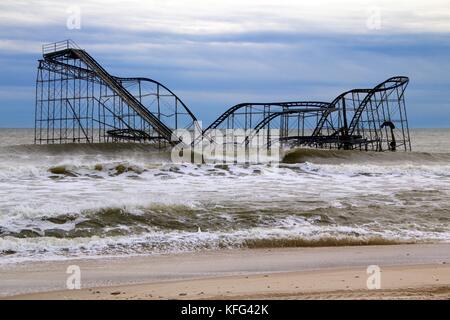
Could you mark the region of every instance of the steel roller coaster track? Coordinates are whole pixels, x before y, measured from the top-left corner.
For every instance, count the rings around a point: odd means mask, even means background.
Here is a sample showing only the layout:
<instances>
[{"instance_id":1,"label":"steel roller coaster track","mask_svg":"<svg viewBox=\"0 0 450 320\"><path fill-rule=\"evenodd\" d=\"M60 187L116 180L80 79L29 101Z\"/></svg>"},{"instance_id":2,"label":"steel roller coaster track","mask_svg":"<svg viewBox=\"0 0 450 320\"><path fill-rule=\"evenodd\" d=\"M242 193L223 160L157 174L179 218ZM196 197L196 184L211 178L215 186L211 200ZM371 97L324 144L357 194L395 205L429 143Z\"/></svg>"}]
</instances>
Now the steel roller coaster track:
<instances>
[{"instance_id":1,"label":"steel roller coaster track","mask_svg":"<svg viewBox=\"0 0 450 320\"><path fill-rule=\"evenodd\" d=\"M401 76L391 78L370 89L355 89L345 92L330 102L310 101L295 101L264 103L243 103L235 105L223 113L204 130L200 128L196 117L176 94L158 81L143 77L125 78L113 76L88 53L70 40L43 45L43 57L39 61L36 85L35 136L36 144L124 142L150 143L162 148L179 143L178 130L199 131L202 139L206 139L210 143L222 143L224 134L227 141L232 141L236 131L245 132L245 138L242 143L248 144L259 133L264 132L265 145L270 146L275 141L286 147L298 146L320 148L353 149L380 151L410 151L411 147L404 95L409 79Z\"/></svg>"}]
</instances>

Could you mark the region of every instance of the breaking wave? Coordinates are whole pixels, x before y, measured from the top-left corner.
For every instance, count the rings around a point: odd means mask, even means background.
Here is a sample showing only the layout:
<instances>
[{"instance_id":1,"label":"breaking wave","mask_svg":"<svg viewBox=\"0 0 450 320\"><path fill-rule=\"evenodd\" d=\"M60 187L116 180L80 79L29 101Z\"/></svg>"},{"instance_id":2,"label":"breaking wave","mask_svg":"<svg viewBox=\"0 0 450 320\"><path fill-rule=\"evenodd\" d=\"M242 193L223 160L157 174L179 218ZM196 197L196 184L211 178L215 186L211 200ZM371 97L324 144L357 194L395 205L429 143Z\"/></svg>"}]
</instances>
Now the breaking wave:
<instances>
[{"instance_id":1,"label":"breaking wave","mask_svg":"<svg viewBox=\"0 0 450 320\"><path fill-rule=\"evenodd\" d=\"M450 241L450 153L380 153L327 150L296 149L287 153L280 164L231 165L211 164L171 164L169 150L159 151L148 146L136 144L105 144L101 145L0 146L0 264L32 260L114 256L134 254L154 254L232 248L363 245Z\"/></svg>"},{"instance_id":2,"label":"breaking wave","mask_svg":"<svg viewBox=\"0 0 450 320\"><path fill-rule=\"evenodd\" d=\"M299 163L310 162L318 164L334 164L369 163L379 165L406 163L407 164L448 164L450 161L450 153L438 153L416 152L373 152L371 151L363 152L355 150L332 150L306 149L299 149L301 148L289 151L284 155L282 162L287 163Z\"/></svg>"}]
</instances>

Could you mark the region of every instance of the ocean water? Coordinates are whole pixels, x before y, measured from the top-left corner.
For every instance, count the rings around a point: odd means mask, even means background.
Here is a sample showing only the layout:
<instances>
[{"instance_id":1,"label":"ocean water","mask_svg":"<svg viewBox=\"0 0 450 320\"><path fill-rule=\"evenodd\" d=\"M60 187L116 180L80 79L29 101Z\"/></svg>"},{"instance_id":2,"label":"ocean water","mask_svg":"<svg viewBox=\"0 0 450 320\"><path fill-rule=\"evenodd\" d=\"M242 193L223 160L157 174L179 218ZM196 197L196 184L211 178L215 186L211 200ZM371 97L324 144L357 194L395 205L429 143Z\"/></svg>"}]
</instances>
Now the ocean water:
<instances>
[{"instance_id":1,"label":"ocean water","mask_svg":"<svg viewBox=\"0 0 450 320\"><path fill-rule=\"evenodd\" d=\"M168 152L159 152L143 145L129 144L32 146L33 131L26 129L0 129L0 263L14 263L24 261L169 253L230 248L300 246L353 245L426 242L450 242L450 129L412 129L413 153L380 153L340 151L292 150L277 167L267 164L222 166L218 165L172 164Z\"/></svg>"}]
</instances>

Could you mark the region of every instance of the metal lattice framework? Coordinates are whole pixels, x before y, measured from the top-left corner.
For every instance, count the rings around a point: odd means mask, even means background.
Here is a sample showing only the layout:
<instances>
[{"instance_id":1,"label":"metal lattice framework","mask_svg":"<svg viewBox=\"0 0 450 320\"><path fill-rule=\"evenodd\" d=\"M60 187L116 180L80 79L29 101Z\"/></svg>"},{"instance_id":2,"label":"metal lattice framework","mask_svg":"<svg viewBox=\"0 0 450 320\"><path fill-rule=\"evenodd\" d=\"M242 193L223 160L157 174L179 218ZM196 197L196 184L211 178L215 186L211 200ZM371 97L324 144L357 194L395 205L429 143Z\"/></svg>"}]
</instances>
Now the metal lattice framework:
<instances>
[{"instance_id":1,"label":"metal lattice framework","mask_svg":"<svg viewBox=\"0 0 450 320\"><path fill-rule=\"evenodd\" d=\"M243 141L247 144L262 131L264 136L265 144L269 146L272 140L287 140L291 137L303 137L310 136L318 121L322 116L324 112L330 108L330 103L320 102L299 101L297 102L252 103L244 103L233 106L224 113L212 123L209 127L204 130L203 135L212 141L217 141L216 136L226 136L223 140L232 143L237 140L233 136L237 131L240 136L240 132L247 132L246 136Z\"/></svg>"},{"instance_id":2,"label":"metal lattice framework","mask_svg":"<svg viewBox=\"0 0 450 320\"><path fill-rule=\"evenodd\" d=\"M353 89L338 96L331 104L331 108L323 114L312 134L313 139L324 139L320 147L325 147L345 149L357 149L379 151L389 150L391 151L400 150L411 151L411 144L405 104L404 93L409 81L408 77L392 77L370 89Z\"/></svg>"},{"instance_id":3,"label":"metal lattice framework","mask_svg":"<svg viewBox=\"0 0 450 320\"><path fill-rule=\"evenodd\" d=\"M85 51L80 49L71 40L43 46L43 59L39 61L36 90L36 102L35 143L93 143L126 141L147 142L151 141L166 144L171 142L173 131L180 128L193 129L197 122L195 117L182 101L169 89L155 80L144 78L120 78L111 75Z\"/></svg>"},{"instance_id":4,"label":"metal lattice framework","mask_svg":"<svg viewBox=\"0 0 450 320\"><path fill-rule=\"evenodd\" d=\"M411 146L405 104L404 93L409 81L408 77L393 77L370 89L354 89L343 93L331 102L302 101L265 103L243 103L233 106L216 119L209 127L201 131L195 117L181 99L163 84L148 78L122 78L111 75L91 56L70 40L43 46L43 58L39 61L36 90L35 143L95 143L124 141L155 144L160 147L180 142L174 134L177 129L185 129L189 132L200 131L200 140L215 144L236 143L235 135L244 136L239 143L248 145L254 137L263 132L265 145L269 146L276 142L286 147L299 146L321 148L352 149L382 151L411 150Z\"/></svg>"},{"instance_id":5,"label":"metal lattice framework","mask_svg":"<svg viewBox=\"0 0 450 320\"><path fill-rule=\"evenodd\" d=\"M211 130L219 128L221 134L226 131L228 135L233 135L233 130L240 129L247 130L253 128L253 132L245 138L246 144L263 129L266 137L266 145L270 145L274 141L280 142L284 146L292 147L299 146L320 148L353 149L380 151L388 150L393 151L399 150L410 151L411 145L404 98L404 92L410 80L406 77L392 77L370 89L354 89L343 93L330 103L320 102L293 102L258 104L249 103L236 105L225 112L212 123L204 132L207 137L214 140ZM231 138L222 140L231 141L236 140Z\"/></svg>"}]
</instances>

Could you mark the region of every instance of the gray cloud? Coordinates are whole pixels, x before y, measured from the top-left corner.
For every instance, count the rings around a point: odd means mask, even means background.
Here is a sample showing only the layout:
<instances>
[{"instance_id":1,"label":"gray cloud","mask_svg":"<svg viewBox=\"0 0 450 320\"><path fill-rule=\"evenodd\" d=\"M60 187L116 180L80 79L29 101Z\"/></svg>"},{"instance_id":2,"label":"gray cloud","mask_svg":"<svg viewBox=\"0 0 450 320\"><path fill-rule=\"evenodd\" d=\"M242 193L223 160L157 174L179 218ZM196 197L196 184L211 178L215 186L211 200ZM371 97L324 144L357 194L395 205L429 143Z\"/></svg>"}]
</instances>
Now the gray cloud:
<instances>
[{"instance_id":1,"label":"gray cloud","mask_svg":"<svg viewBox=\"0 0 450 320\"><path fill-rule=\"evenodd\" d=\"M400 74L410 76L411 82L407 95L411 122L418 126L442 125L443 119L450 123L450 63L448 56L450 49L449 33L444 21L448 13L446 1L431 1L427 10L419 11L403 2L390 6L380 1L381 12L386 17L400 17L399 21L387 23L380 31L360 32L360 25L365 23L366 16L360 14L369 5L358 5L347 13L342 10L319 12L323 7L303 7L304 11L296 17L296 10L302 9L290 1L276 9L274 1L264 1L265 6L255 6L253 2L245 5L221 5L191 13L179 2L171 1L159 8L137 2L124 6L114 2L99 16L103 1L81 3L83 24L81 30L68 30L65 26L67 2L59 2L53 7L54 1L3 1L0 5L0 17L8 17L0 22L0 69L0 97L2 106L19 110L31 110L25 118L16 116L14 111L0 122L1 127L5 122L31 126L36 61L40 56L40 47L42 43L72 38L94 55L111 73L123 76L147 76L161 81L177 92L204 122L209 122L230 105L244 101L291 100L306 99L331 100L341 92L350 88L371 86L393 75ZM433 108L440 118L426 116L426 108ZM176 21L188 24L188 30L176 26ZM420 30L423 20L434 25ZM159 10L157 17L147 17L152 10ZM203 2L195 1L193 8L200 8ZM201 28L209 23L213 26L210 31ZM401 26L390 34L390 27L394 25ZM319 27L324 20L328 20L326 28ZM136 16L132 16L139 8L143 11ZM117 14L121 7L124 13Z\"/></svg>"}]
</instances>

